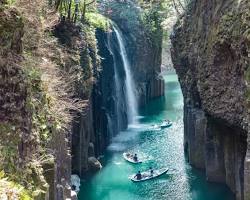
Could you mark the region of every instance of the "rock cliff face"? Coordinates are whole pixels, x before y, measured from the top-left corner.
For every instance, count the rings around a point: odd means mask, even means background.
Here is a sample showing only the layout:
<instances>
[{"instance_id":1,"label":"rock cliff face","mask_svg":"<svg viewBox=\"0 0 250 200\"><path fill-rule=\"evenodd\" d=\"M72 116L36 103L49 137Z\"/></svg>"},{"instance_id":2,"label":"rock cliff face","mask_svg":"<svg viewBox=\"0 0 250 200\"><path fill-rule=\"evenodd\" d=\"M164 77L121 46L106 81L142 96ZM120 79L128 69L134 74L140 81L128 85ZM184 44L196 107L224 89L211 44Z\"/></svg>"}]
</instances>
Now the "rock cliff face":
<instances>
[{"instance_id":1,"label":"rock cliff face","mask_svg":"<svg viewBox=\"0 0 250 200\"><path fill-rule=\"evenodd\" d=\"M72 159L73 167L73 172L83 176L87 171L91 170L91 163L87 163L90 157L94 157L98 158L104 151L111 139L115 131L110 126L117 127L117 119L114 115L115 100L114 87L114 69L112 57L107 49L106 44L107 40L103 37L107 34L102 30L98 30L95 37L102 39L98 42L99 54L103 59L101 63L97 56L97 43L95 42L91 45L85 45L84 50L80 57L86 62L82 62L82 67L88 63L90 64L91 74L90 78L93 79L90 86L89 95L82 97L88 102L86 108L79 115L73 128L72 145L73 161ZM89 59L89 63L85 61Z\"/></svg>"},{"instance_id":2,"label":"rock cliff face","mask_svg":"<svg viewBox=\"0 0 250 200\"><path fill-rule=\"evenodd\" d=\"M250 199L249 186L250 177L249 168L249 141L247 140L249 133L249 98L248 92L249 88L250 46L250 14L250 3L248 0L234 1L228 0L224 1L200 0L195 0L190 5L188 10L175 26L172 36L172 56L175 68L178 74L184 97L184 123L185 127L184 138L184 144L191 164L198 168L204 169L208 180L225 183L229 186L239 200Z\"/></svg>"},{"instance_id":3,"label":"rock cliff face","mask_svg":"<svg viewBox=\"0 0 250 200\"><path fill-rule=\"evenodd\" d=\"M100 145L98 150L99 154L104 152L112 137L116 135L119 131L124 130L127 126L127 116L125 103L125 94L123 90L118 92L116 84L116 75L119 80L119 83L124 84L124 76L119 76L119 74L124 74L122 64L120 53L117 48L118 43L113 33L105 32L98 30L96 33L97 41L99 52L100 57L102 58L101 63L101 69L95 73L97 81L94 87L92 95L93 102L95 106L94 111L94 119L95 135L99 135L99 137L96 137L96 142Z\"/></svg>"},{"instance_id":4,"label":"rock cliff face","mask_svg":"<svg viewBox=\"0 0 250 200\"><path fill-rule=\"evenodd\" d=\"M159 75L161 71L161 64L162 42L162 30L159 20L156 15L150 20L154 22L156 31L152 32L152 27L143 19L143 10L133 1L123 2L116 1L107 5L103 12L106 15L115 22L120 29L123 34L124 40L126 44L126 48L134 76L134 79L137 85L137 96L140 105L145 105L150 99L164 95L164 82Z\"/></svg>"},{"instance_id":5,"label":"rock cliff face","mask_svg":"<svg viewBox=\"0 0 250 200\"><path fill-rule=\"evenodd\" d=\"M125 21L124 19L120 19L122 23L116 17L115 21L116 20L120 27L123 32L124 37L127 44L128 57L130 58L131 67L134 73L134 78L137 85L137 94L139 101L139 105L145 105L150 99L164 95L164 82L159 75L161 72L161 61L162 43L162 39L161 30L159 27L159 35L154 35L152 39L151 37L147 35L147 29L141 25L135 26L131 26L131 22Z\"/></svg>"},{"instance_id":6,"label":"rock cliff face","mask_svg":"<svg viewBox=\"0 0 250 200\"><path fill-rule=\"evenodd\" d=\"M54 76L53 78L57 78L56 70L52 64L48 61L49 57L44 50L42 55L44 59L40 58L45 39L41 42L38 31L39 27L39 19L35 25L27 18L26 7L19 6L19 10L6 6L0 7L0 24L1 28L0 33L0 75L1 79L0 100L0 147L0 171L4 171L8 180L12 181L11 185L17 184L25 188L26 195L33 199L64 199L71 196L70 191L71 160L69 150L68 133L59 128L56 131L55 113L51 114L53 105L50 94L47 89L52 85L46 83L45 77L48 76L48 67L45 71L44 66L49 66ZM27 35L34 30L32 37ZM29 37L29 44L25 39ZM26 55L28 49L30 56ZM38 16L33 16L33 21ZM47 61L46 65L43 65L45 60ZM43 79L40 77L43 72ZM50 51L51 55L55 52ZM43 84L47 85L45 89ZM12 198L17 199L17 197Z\"/></svg>"}]
</instances>

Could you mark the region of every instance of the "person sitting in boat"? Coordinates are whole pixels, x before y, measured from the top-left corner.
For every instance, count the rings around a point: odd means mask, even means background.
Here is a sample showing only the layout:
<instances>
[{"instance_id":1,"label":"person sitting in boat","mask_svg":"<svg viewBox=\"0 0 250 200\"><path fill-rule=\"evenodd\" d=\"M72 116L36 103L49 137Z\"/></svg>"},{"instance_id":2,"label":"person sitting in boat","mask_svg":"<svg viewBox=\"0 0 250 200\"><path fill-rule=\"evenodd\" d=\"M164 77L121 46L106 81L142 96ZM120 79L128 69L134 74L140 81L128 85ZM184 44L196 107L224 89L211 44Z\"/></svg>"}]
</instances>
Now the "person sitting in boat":
<instances>
[{"instance_id":1,"label":"person sitting in boat","mask_svg":"<svg viewBox=\"0 0 250 200\"><path fill-rule=\"evenodd\" d=\"M150 172L150 176L153 176L154 171L153 171L152 167L149 168Z\"/></svg>"},{"instance_id":2,"label":"person sitting in boat","mask_svg":"<svg viewBox=\"0 0 250 200\"><path fill-rule=\"evenodd\" d=\"M132 154L128 153L126 153L127 158L128 157L132 157Z\"/></svg>"},{"instance_id":3,"label":"person sitting in boat","mask_svg":"<svg viewBox=\"0 0 250 200\"><path fill-rule=\"evenodd\" d=\"M167 124L171 123L169 122L171 121L167 119L165 120L164 120Z\"/></svg>"},{"instance_id":4,"label":"person sitting in boat","mask_svg":"<svg viewBox=\"0 0 250 200\"><path fill-rule=\"evenodd\" d=\"M136 155L135 153L133 158L135 162L139 162L138 161L137 153Z\"/></svg>"},{"instance_id":5,"label":"person sitting in boat","mask_svg":"<svg viewBox=\"0 0 250 200\"><path fill-rule=\"evenodd\" d=\"M138 179L136 180L141 180L142 176L140 171L139 170L137 174L136 174L134 178Z\"/></svg>"}]
</instances>

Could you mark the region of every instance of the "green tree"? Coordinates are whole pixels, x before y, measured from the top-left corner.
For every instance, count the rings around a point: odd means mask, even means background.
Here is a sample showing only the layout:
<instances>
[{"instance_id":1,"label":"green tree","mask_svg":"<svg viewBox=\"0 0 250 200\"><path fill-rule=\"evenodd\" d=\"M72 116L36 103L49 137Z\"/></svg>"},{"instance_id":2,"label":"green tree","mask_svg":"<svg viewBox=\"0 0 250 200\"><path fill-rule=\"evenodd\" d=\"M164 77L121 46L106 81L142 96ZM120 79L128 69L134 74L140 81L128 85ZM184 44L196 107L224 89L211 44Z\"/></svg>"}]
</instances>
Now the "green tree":
<instances>
[{"instance_id":1,"label":"green tree","mask_svg":"<svg viewBox=\"0 0 250 200\"><path fill-rule=\"evenodd\" d=\"M62 18L64 18L69 21L71 21L75 23L78 19L79 15L82 21L86 20L85 19L86 12L90 9L91 10L95 9L94 3L95 5L96 0L50 0L50 5L55 7L56 10L60 12Z\"/></svg>"}]
</instances>

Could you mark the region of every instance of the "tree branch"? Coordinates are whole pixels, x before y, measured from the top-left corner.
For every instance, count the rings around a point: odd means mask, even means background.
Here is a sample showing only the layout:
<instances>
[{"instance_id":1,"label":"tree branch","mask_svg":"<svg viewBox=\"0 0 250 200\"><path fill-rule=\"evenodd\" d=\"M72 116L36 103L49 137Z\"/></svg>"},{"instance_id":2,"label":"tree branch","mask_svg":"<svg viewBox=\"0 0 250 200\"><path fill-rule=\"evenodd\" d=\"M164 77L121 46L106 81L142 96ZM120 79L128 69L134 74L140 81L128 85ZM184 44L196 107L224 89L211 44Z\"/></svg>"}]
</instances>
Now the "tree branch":
<instances>
[{"instance_id":1,"label":"tree branch","mask_svg":"<svg viewBox=\"0 0 250 200\"><path fill-rule=\"evenodd\" d=\"M180 12L176 3L175 0L172 0L174 7L178 15L180 15Z\"/></svg>"},{"instance_id":2,"label":"tree branch","mask_svg":"<svg viewBox=\"0 0 250 200\"><path fill-rule=\"evenodd\" d=\"M87 6L95 2L95 0L94 0L90 2L85 4Z\"/></svg>"}]
</instances>

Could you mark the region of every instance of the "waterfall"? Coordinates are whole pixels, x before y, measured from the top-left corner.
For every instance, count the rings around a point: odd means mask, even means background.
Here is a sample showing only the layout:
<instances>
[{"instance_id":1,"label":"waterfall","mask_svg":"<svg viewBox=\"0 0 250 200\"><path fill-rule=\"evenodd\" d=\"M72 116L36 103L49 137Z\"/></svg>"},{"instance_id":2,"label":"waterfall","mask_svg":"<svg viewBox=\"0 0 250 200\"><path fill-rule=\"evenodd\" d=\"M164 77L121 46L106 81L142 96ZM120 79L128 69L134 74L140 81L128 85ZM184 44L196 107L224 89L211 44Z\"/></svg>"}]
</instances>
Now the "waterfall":
<instances>
[{"instance_id":1,"label":"waterfall","mask_svg":"<svg viewBox=\"0 0 250 200\"><path fill-rule=\"evenodd\" d=\"M123 104L122 103L122 92L121 94L122 89L122 85L121 80L118 73L117 67L118 67L117 63L117 59L116 59L114 47L111 40L112 38L112 34L110 33L108 33L107 39L107 43L106 45L109 51L113 58L114 68L114 77L115 83L114 88L115 86L116 102L116 107L115 105L117 120L117 131L120 131L122 126L122 118L121 109ZM112 123L111 121L110 123Z\"/></svg>"},{"instance_id":2,"label":"waterfall","mask_svg":"<svg viewBox=\"0 0 250 200\"><path fill-rule=\"evenodd\" d=\"M108 129L109 137L112 138L115 136L113 135L114 133L112 120L110 116L111 115L107 115L108 125Z\"/></svg>"},{"instance_id":3,"label":"waterfall","mask_svg":"<svg viewBox=\"0 0 250 200\"><path fill-rule=\"evenodd\" d=\"M127 109L128 123L131 124L136 124L137 122L138 110L137 112L138 107L135 92L135 86L131 71L131 67L128 58L124 43L122 36L122 34L116 25L114 25L113 28L118 41L120 55L121 55L122 60L125 73L125 81L126 99Z\"/></svg>"}]
</instances>

